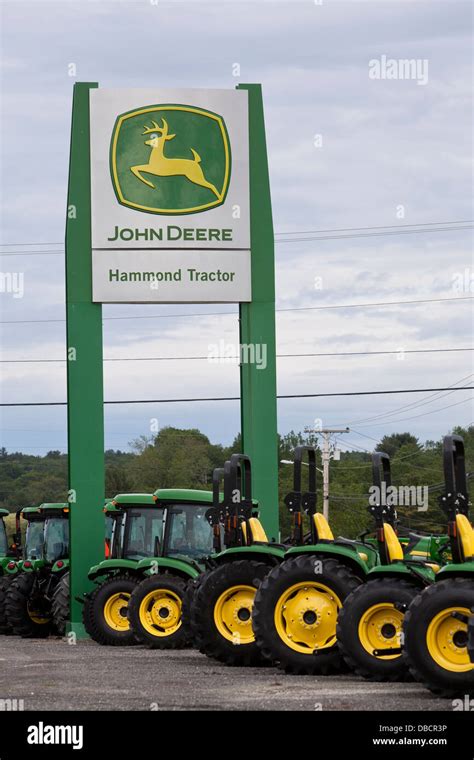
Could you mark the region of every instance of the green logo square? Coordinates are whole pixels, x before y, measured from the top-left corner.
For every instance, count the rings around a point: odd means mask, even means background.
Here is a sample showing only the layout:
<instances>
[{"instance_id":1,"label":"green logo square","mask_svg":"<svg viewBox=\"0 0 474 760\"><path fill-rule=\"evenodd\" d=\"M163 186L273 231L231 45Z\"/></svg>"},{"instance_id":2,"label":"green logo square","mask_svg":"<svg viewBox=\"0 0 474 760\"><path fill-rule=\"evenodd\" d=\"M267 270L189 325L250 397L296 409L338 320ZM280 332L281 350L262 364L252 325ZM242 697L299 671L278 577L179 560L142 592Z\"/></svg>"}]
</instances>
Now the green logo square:
<instances>
[{"instance_id":1,"label":"green logo square","mask_svg":"<svg viewBox=\"0 0 474 760\"><path fill-rule=\"evenodd\" d=\"M110 155L110 166L112 182L117 199L120 204L143 212L172 215L198 213L224 204L229 185L231 170L231 155L230 144L224 119L220 115L194 106L170 104L147 106L119 115L116 120L111 140Z\"/></svg>"}]
</instances>

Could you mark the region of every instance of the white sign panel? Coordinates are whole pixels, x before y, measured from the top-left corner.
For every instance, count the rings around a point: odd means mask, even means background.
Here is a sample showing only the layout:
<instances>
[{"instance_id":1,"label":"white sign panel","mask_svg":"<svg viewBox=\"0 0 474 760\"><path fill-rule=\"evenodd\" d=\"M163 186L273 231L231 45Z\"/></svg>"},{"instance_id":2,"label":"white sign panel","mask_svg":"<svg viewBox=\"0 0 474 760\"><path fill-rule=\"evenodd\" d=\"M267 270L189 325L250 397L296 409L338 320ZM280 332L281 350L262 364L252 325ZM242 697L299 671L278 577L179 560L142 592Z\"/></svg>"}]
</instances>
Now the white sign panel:
<instances>
[{"instance_id":1,"label":"white sign panel","mask_svg":"<svg viewBox=\"0 0 474 760\"><path fill-rule=\"evenodd\" d=\"M98 89L90 91L92 240L93 256L93 300L99 302L203 302L250 301L250 230L248 146L248 103L246 90L117 90Z\"/></svg>"}]
</instances>

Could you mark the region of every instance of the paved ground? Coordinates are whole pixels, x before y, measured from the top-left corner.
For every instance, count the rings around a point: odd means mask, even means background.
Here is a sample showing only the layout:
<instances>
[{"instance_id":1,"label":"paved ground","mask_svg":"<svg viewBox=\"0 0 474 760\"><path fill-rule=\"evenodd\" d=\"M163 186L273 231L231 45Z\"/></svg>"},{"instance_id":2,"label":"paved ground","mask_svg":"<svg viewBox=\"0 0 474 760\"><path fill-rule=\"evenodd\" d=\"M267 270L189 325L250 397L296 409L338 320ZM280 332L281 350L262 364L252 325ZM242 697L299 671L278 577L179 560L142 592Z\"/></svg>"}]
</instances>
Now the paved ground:
<instances>
[{"instance_id":1,"label":"paved ground","mask_svg":"<svg viewBox=\"0 0 474 760\"><path fill-rule=\"evenodd\" d=\"M62 639L26 640L15 637L0 636L0 699L24 699L24 710L99 710L103 709L122 710L256 709L323 710L400 710L415 711L452 710L451 701L435 698L416 683L395 684L369 683L349 675L330 677L288 676L274 668L230 668L213 661L193 650L158 652L139 647L122 648L102 647L91 641L81 641L72 646Z\"/></svg>"}]
</instances>

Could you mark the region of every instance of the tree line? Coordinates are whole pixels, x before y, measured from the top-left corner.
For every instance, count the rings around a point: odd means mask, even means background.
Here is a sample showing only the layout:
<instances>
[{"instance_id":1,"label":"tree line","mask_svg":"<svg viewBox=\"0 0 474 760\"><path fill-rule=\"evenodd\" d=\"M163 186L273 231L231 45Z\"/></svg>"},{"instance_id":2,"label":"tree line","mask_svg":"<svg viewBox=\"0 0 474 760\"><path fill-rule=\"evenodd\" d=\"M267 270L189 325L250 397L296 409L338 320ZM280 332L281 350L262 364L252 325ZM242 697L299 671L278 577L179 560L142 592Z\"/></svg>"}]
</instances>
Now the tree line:
<instances>
[{"instance_id":1,"label":"tree line","mask_svg":"<svg viewBox=\"0 0 474 760\"><path fill-rule=\"evenodd\" d=\"M108 498L126 492L152 492L159 488L176 487L202 489L211 489L213 468L222 466L231 453L240 451L240 434L229 447L211 443L200 430L166 427L153 436L143 436L131 442L131 451L109 450L105 452L106 474L105 491ZM415 530L444 531L446 520L437 503L443 486L442 457L442 440L421 442L409 432L386 435L373 448L390 454L393 484L398 485L429 487L429 507L427 511L419 511L414 507L398 507L400 524ZM44 457L8 451L3 447L0 451L0 507L14 511L21 507L67 500L67 455L50 450ZM371 454L363 451L343 451L339 461L332 460L330 467L330 521L334 534L355 537L366 528L372 527L367 510L369 487L372 481ZM303 444L318 445L317 435L291 432L278 438L279 506L282 537L290 531L290 519L283 501L285 494L292 489L293 467L280 461L291 460L296 446ZM466 469L474 472L474 425L466 429L459 427L451 431L463 435L466 445ZM318 472L318 506L322 507L322 477ZM321 468L321 451L317 450L317 466Z\"/></svg>"}]
</instances>

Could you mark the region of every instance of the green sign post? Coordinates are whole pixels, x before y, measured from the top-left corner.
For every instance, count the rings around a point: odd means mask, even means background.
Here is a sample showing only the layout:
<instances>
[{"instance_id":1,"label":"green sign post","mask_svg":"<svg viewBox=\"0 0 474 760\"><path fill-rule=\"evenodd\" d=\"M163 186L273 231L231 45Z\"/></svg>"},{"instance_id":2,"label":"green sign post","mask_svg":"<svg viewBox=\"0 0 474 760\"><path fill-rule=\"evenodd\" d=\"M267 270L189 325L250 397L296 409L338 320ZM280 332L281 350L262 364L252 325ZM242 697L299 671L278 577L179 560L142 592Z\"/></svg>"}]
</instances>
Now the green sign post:
<instances>
[{"instance_id":1,"label":"green sign post","mask_svg":"<svg viewBox=\"0 0 474 760\"><path fill-rule=\"evenodd\" d=\"M88 569L104 556L104 521L102 511L105 483L104 446L102 327L102 309L99 297L93 300L92 225L94 210L91 206L91 136L90 95L98 85L91 83L77 83L74 88L66 234L67 366L68 407L69 481L71 512L71 630L79 636L84 635L80 604L76 601L90 586L87 576ZM266 363L241 362L241 416L243 451L252 458L255 496L260 500L262 521L270 538L278 538L277 422L276 397L274 260L273 231L261 87L253 84L238 87L248 92L248 106L250 222L250 262L251 298L240 304L240 343L246 346L259 346L265 350ZM233 202L227 197L229 180L212 173L203 150L204 161L193 148L200 135L188 138L194 159L177 157L180 172L198 188L201 206L214 206ZM178 173L170 153L165 154L160 145L176 136L168 133L168 122L172 123L177 138L183 139L183 128L178 135L179 121L167 112L166 120L145 125L146 145L160 153L158 162L129 166L137 182L157 184L152 172L161 180L164 172ZM244 283L241 292L245 292L245 260L228 235L228 249L220 252ZM122 206L132 205L126 196L120 201L118 186L111 172L110 192ZM170 261L190 253L182 251L160 251ZM235 187L243 183L239 174L241 164L237 163L234 172ZM183 143L183 147L175 149L178 155L188 155L190 149ZM219 144L218 126L208 139ZM135 300L154 302L149 293ZM200 264L205 265L205 254L198 252ZM231 289L223 300L234 300ZM155 113L166 108L152 104ZM187 294L183 301L192 302L194 296ZM124 251L138 258L142 252ZM236 240L243 239L241 231L237 229ZM210 261L215 251L205 252ZM156 197L162 208L165 200ZM102 249L94 251L100 258ZM140 209L129 212L139 215Z\"/></svg>"}]
</instances>

